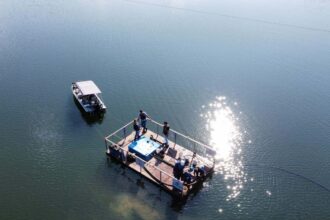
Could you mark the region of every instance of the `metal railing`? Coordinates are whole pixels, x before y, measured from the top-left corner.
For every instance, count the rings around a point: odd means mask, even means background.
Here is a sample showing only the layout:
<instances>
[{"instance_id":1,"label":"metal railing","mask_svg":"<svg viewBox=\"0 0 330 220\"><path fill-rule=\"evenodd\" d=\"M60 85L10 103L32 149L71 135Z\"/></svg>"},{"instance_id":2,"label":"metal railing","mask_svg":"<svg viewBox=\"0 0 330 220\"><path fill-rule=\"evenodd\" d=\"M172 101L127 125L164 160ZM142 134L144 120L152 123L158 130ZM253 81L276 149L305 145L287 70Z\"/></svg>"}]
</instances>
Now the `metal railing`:
<instances>
[{"instance_id":1,"label":"metal railing","mask_svg":"<svg viewBox=\"0 0 330 220\"><path fill-rule=\"evenodd\" d=\"M211 146L205 144L198 141L171 128L169 134L168 139L172 141L174 144L174 149L176 144L178 144L184 147L185 148L197 153L199 155L204 156L209 158L213 158L215 156L216 152ZM152 127L156 127L157 133L157 134L162 133L163 125L163 124L153 120L149 120L153 123L150 123Z\"/></svg>"},{"instance_id":2,"label":"metal railing","mask_svg":"<svg viewBox=\"0 0 330 220\"><path fill-rule=\"evenodd\" d=\"M152 164L150 164L150 161L146 161L136 155L135 154L135 158L139 160L138 165L139 163L140 168L138 172L141 174L144 172L147 172L148 174L148 170L147 167L151 167L158 171L157 175L152 177L154 180L160 183L166 187L173 187L172 182L173 184L173 180L178 181L183 183L183 181L181 181L176 178L172 175L163 170ZM120 150L122 154L123 152L123 157L121 157L122 162L126 163L128 156L132 154L127 150L122 147L120 147ZM116 145L119 146L116 143L108 139L109 137L108 135L105 142L106 146L107 149ZM164 177L169 177L171 181L169 182L171 183L167 183L163 181ZM151 176L150 172L149 175ZM154 172L153 176L155 174Z\"/></svg>"},{"instance_id":3,"label":"metal railing","mask_svg":"<svg viewBox=\"0 0 330 220\"><path fill-rule=\"evenodd\" d=\"M195 140L192 138L181 133L171 129L167 139L171 142L170 146L174 149L177 144L195 153L197 158L202 161L210 167L214 167L214 157L216 153L214 149L207 145ZM122 158L123 162L126 162L127 158L131 153L127 150L123 148L127 142L132 141L126 138L134 131L133 126L133 120L128 123L122 127L105 137L105 143L106 149L116 146L120 147L120 148L123 153L124 158ZM174 179L177 182L183 182L176 178L172 175L150 163L135 155L136 158L138 158L140 164L143 164L143 168L140 165L140 173L142 173L144 168L151 167L158 171L159 171L159 176L157 176L162 184L169 185L163 182L163 177L169 177L172 183ZM162 134L163 124L149 118L147 125L148 129L149 130L157 134L157 136L153 138L165 137ZM208 160L204 160L205 157ZM172 184L168 186L173 186Z\"/></svg>"},{"instance_id":4,"label":"metal railing","mask_svg":"<svg viewBox=\"0 0 330 220\"><path fill-rule=\"evenodd\" d=\"M174 130L171 128L167 139L174 143L173 149L178 144L182 146L187 149L191 150L192 152L196 152L196 154L213 160L216 153L216 151L210 146L200 142L190 137L179 132ZM133 125L132 127L133 120L128 123L122 127L106 137L106 139L110 141L111 140L116 143L121 140L124 139L133 132ZM157 136L153 138L157 139L159 136L163 137L162 132L163 126L164 125L154 120L150 119L149 118L149 123L147 125L148 129L152 131L157 134Z\"/></svg>"}]
</instances>

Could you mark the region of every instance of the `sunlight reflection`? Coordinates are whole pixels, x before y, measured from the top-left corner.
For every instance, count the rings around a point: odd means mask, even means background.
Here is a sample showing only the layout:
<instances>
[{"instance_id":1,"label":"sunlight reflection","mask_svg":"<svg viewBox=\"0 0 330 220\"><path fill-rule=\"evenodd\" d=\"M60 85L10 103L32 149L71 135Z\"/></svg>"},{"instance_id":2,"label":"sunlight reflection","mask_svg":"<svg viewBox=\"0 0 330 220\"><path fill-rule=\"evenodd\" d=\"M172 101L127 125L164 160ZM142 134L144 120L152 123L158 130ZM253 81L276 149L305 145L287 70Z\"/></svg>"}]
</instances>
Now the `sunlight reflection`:
<instances>
[{"instance_id":1,"label":"sunlight reflection","mask_svg":"<svg viewBox=\"0 0 330 220\"><path fill-rule=\"evenodd\" d=\"M247 175L244 171L242 161L242 151L241 147L243 142L243 133L238 125L239 118L237 117L229 106L227 98L222 96L216 98L216 100L208 105L208 107L202 106L206 113L200 115L207 121L207 130L210 134L210 145L217 150L216 158L217 160L216 167L216 171L223 175L226 182L228 191L230 192L227 198L228 202L231 199L236 198L240 193L247 181ZM235 102L233 104L236 108L239 104Z\"/></svg>"}]
</instances>

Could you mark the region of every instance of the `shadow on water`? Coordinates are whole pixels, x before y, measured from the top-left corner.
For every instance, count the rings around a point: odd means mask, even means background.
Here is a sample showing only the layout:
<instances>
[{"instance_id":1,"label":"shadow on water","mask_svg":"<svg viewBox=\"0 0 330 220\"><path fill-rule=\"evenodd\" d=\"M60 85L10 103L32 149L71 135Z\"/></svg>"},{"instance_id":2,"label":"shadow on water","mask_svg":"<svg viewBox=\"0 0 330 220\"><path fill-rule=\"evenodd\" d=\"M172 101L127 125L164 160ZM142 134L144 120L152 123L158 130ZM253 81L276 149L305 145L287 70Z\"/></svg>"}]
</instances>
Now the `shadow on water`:
<instances>
[{"instance_id":1,"label":"shadow on water","mask_svg":"<svg viewBox=\"0 0 330 220\"><path fill-rule=\"evenodd\" d=\"M85 112L81 105L80 104L76 99L74 96L72 96L75 104L76 106L79 110L81 114L81 116L88 125L91 125L96 123L101 124L102 124L103 121L105 116L105 113L100 112L90 113Z\"/></svg>"}]
</instances>

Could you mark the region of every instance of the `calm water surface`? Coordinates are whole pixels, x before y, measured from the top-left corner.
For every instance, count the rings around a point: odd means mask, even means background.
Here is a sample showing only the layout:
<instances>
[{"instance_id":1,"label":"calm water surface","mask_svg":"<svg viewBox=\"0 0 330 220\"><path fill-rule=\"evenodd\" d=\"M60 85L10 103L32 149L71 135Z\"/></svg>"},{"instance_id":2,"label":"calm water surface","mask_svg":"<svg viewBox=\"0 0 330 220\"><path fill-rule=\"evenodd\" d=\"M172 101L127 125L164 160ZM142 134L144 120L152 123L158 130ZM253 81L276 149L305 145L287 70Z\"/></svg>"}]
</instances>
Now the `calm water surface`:
<instances>
[{"instance_id":1,"label":"calm water surface","mask_svg":"<svg viewBox=\"0 0 330 220\"><path fill-rule=\"evenodd\" d=\"M0 123L0 219L267 219L330 219L330 2L326 0L254 1L143 0L21 1L6 1L0 1ZM173 128L211 145L217 149L217 171L196 194L190 196L186 202L175 201L172 197L136 174L105 158L103 138L136 116L141 107L158 121L168 120ZM100 87L109 110L102 120L92 120L84 117L74 101L70 89L71 81L93 79Z\"/></svg>"}]
</instances>

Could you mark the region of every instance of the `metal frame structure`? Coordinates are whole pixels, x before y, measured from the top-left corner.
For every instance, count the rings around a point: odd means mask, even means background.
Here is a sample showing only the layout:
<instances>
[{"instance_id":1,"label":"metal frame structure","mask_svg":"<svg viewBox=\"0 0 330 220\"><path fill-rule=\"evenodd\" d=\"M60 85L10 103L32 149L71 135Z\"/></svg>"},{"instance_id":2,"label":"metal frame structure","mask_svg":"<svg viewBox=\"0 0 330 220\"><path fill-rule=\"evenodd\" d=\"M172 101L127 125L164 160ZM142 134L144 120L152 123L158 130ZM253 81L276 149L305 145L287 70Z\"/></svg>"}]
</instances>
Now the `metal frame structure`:
<instances>
[{"instance_id":1,"label":"metal frame structure","mask_svg":"<svg viewBox=\"0 0 330 220\"><path fill-rule=\"evenodd\" d=\"M176 145L179 144L192 152L202 161L210 167L214 168L216 151L209 146L200 142L195 140L192 138L181 133L171 129L168 139L175 145L172 146L174 149ZM118 147L123 154L125 158L120 158L123 163L126 163L127 155L131 154L130 152L122 147L126 142L127 137L133 132L132 124L133 120L128 123L122 127L105 137L105 145L107 152L109 149L109 147ZM171 178L173 184L169 185L176 188L180 188L180 183L182 187L182 194L184 194L184 189L182 181L177 179L172 175L161 169L153 165L139 157L136 155L134 156L138 159L138 163L140 167L140 175L144 167L152 166L155 170L159 171L159 180L158 184L162 185L164 188L168 188L161 179L166 176ZM149 118L148 129L156 133L157 137L153 137L156 139L160 136L163 137L162 132L163 124Z\"/></svg>"}]
</instances>

